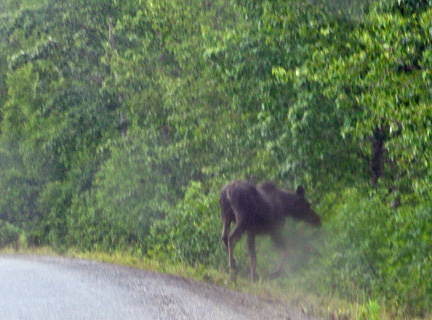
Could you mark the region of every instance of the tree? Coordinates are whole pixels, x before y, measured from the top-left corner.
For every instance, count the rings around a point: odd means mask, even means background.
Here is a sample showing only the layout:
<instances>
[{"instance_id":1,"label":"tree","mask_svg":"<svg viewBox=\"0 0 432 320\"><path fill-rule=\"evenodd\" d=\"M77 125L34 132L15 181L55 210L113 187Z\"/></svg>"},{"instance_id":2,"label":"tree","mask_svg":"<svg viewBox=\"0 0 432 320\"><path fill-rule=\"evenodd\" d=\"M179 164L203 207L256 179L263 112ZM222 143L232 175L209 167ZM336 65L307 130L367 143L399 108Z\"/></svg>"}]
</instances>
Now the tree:
<instances>
[{"instance_id":1,"label":"tree","mask_svg":"<svg viewBox=\"0 0 432 320\"><path fill-rule=\"evenodd\" d=\"M320 83L324 97L335 102L335 112L342 115L341 135L345 141L353 141L357 154L370 164L373 186L377 183L379 176L383 181L383 185L387 188L395 186L422 193L426 191L430 167L428 148L430 133L428 129L430 120L428 102L430 98L428 91L430 84L430 74L429 70L430 60L428 49L431 44L431 36L428 32L430 8L417 15L407 17L399 13L380 12L378 5L365 20L365 26L356 30L350 34L348 39L324 50L317 48L310 63L303 69L290 73L290 79L310 85ZM277 75L285 75L284 70Z\"/></svg>"},{"instance_id":2,"label":"tree","mask_svg":"<svg viewBox=\"0 0 432 320\"><path fill-rule=\"evenodd\" d=\"M15 45L8 59L9 74L7 82L8 98L3 107L2 138L5 143L14 139L19 146L19 155L22 159L25 175L30 175L31 179L23 180L23 188L31 187L28 182L38 187L33 195L33 217L37 217L40 225L45 226L48 232L61 232L52 238L59 241L65 233L64 226L64 218L73 194L82 192L90 187L93 176L103 158L94 153L99 143L114 133L113 111L107 105L107 97L99 94L105 69L100 62L104 42L103 33L91 25L100 16L87 16L88 9L62 2L40 1L29 6L24 3L11 18L6 31L6 41ZM63 189L63 201L57 201L54 192L56 188ZM8 210L7 206L2 210Z\"/></svg>"}]
</instances>

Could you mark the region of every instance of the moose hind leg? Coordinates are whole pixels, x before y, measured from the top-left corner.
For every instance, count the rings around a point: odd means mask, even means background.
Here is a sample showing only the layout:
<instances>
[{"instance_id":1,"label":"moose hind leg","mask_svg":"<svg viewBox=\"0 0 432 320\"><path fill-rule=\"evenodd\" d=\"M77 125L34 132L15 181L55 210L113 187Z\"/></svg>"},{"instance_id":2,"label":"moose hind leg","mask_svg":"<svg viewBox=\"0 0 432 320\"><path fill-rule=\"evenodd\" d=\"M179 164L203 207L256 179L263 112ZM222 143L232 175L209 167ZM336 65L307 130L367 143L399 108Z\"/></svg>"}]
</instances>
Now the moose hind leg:
<instances>
[{"instance_id":1,"label":"moose hind leg","mask_svg":"<svg viewBox=\"0 0 432 320\"><path fill-rule=\"evenodd\" d=\"M224 249L228 252L228 237L230 230L231 221L230 220L225 218L224 220L223 218L223 229L221 239L224 245Z\"/></svg>"},{"instance_id":2,"label":"moose hind leg","mask_svg":"<svg viewBox=\"0 0 432 320\"><path fill-rule=\"evenodd\" d=\"M251 281L254 282L258 281L259 278L256 272L257 260L256 256L255 239L255 235L252 231L248 231L247 234L247 242L250 261Z\"/></svg>"},{"instance_id":3,"label":"moose hind leg","mask_svg":"<svg viewBox=\"0 0 432 320\"><path fill-rule=\"evenodd\" d=\"M236 277L236 273L237 269L236 264L233 253L234 253L234 248L236 244L245 230L243 226L241 224L237 224L234 229L232 233L229 235L228 240L228 251L229 259L230 279L235 282Z\"/></svg>"},{"instance_id":4,"label":"moose hind leg","mask_svg":"<svg viewBox=\"0 0 432 320\"><path fill-rule=\"evenodd\" d=\"M228 199L228 195L226 190L224 188L221 192L220 198L220 202L222 218L223 227L221 239L224 245L225 250L228 252L228 238L230 231L230 226L233 221L235 221L235 217L233 209Z\"/></svg>"}]
</instances>

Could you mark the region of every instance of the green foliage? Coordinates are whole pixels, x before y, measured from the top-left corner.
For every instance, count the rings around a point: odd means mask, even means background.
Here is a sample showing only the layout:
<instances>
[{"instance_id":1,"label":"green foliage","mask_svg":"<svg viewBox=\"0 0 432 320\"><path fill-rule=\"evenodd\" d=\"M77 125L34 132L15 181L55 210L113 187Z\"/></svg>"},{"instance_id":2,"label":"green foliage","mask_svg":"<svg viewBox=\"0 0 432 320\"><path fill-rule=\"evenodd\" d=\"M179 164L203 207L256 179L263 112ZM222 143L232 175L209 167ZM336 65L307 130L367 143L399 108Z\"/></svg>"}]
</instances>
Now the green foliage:
<instances>
[{"instance_id":1,"label":"green foliage","mask_svg":"<svg viewBox=\"0 0 432 320\"><path fill-rule=\"evenodd\" d=\"M20 236L22 232L23 231L19 228L11 224L6 221L0 219L0 247L3 247L12 245L17 246L19 241Z\"/></svg>"},{"instance_id":2,"label":"green foliage","mask_svg":"<svg viewBox=\"0 0 432 320\"><path fill-rule=\"evenodd\" d=\"M19 148L16 142L4 142L0 144L0 183L2 194L0 201L0 215L2 219L27 230L33 229L33 222L37 216L37 195L40 189L38 183L26 169Z\"/></svg>"},{"instance_id":3,"label":"green foliage","mask_svg":"<svg viewBox=\"0 0 432 320\"><path fill-rule=\"evenodd\" d=\"M385 0L379 2L379 5L386 10L387 10L404 15L408 16L422 11L429 7L430 9L432 6L432 0Z\"/></svg>"},{"instance_id":4,"label":"green foliage","mask_svg":"<svg viewBox=\"0 0 432 320\"><path fill-rule=\"evenodd\" d=\"M74 246L81 249L130 250L171 261L216 267L226 266L226 257L219 239L221 227L218 202L218 191L227 180L255 177L259 180L272 180L290 189L302 183L323 218L328 238L322 238L323 259L303 260L301 238L313 237L296 224L287 228L293 248L292 274L308 275L345 297L356 298L355 293L364 291L366 304L361 316L372 319L379 317L381 302L419 316L431 313L431 288L427 278L431 271L430 253L432 236L430 204L431 165L432 5L430 0L323 1L234 1L228 0L100 1L7 0L0 3L0 237L5 235L5 243L13 243L17 234L25 234L31 244L47 244L59 248ZM374 157L373 143L377 130L383 136L382 174L373 189L369 184ZM127 120L127 136L121 136L119 119ZM389 209L391 200L402 202L397 209ZM264 243L266 261L274 256ZM244 248L238 248L240 259L246 260ZM264 263L261 270L271 269L270 263Z\"/></svg>"},{"instance_id":5,"label":"green foliage","mask_svg":"<svg viewBox=\"0 0 432 320\"><path fill-rule=\"evenodd\" d=\"M432 304L431 294L432 288L430 281L425 281L429 276L432 270L432 259L431 255L432 247L432 213L430 204L413 209L411 208L400 208L392 218L391 223L392 231L389 235L390 245L389 243L390 255L382 272L386 280L382 288L386 293L387 298L393 305L405 305L409 306L409 312L415 313L420 310L424 314L428 313ZM399 292L397 296L392 297L392 292Z\"/></svg>"},{"instance_id":6,"label":"green foliage","mask_svg":"<svg viewBox=\"0 0 432 320\"><path fill-rule=\"evenodd\" d=\"M362 311L361 309L361 319L368 320L379 320L380 318L379 312L380 308L379 304L374 300L369 300L365 306L364 306Z\"/></svg>"},{"instance_id":7,"label":"green foliage","mask_svg":"<svg viewBox=\"0 0 432 320\"><path fill-rule=\"evenodd\" d=\"M76 245L87 249L99 244L106 250L112 250L129 246L145 247L150 227L156 217L160 217L174 200L179 190L171 182L176 179L170 173L171 169L168 155L158 146L151 146L152 137L144 137L143 131L130 132L127 141L112 142L107 150L101 149L100 152L110 152L110 158L101 166L100 171L96 174L91 191L73 197L71 213L68 217L68 222L70 233L69 241Z\"/></svg>"},{"instance_id":8,"label":"green foliage","mask_svg":"<svg viewBox=\"0 0 432 320\"><path fill-rule=\"evenodd\" d=\"M289 125L296 129L290 137L295 137L299 134L307 139L301 141L300 148L296 147L291 150L295 159L303 158L301 151L315 161L321 158L326 160L335 159L344 169L343 177L333 172L334 166L325 162L311 165L308 174L312 174L313 180L320 180L322 173L314 173L314 168L322 168L338 181L345 180L345 183L357 183L368 177L368 161L371 157L371 137L375 129L379 128L385 132L385 165L387 169L382 181L386 188L393 187L416 192L420 197L427 191L428 178L423 174L430 170L429 157L428 153L430 140L428 127L430 122L428 101L430 101L429 56L428 49L431 45L431 37L429 24L430 10L425 8L418 18L406 17L398 13L381 12L376 4L360 25L338 18L322 20L317 39L308 51L309 53L301 67L281 66L273 68L273 74L283 84L294 84L296 98L291 109ZM319 136L320 131L313 135L314 130L320 130L323 125L327 126L325 132Z\"/></svg>"},{"instance_id":9,"label":"green foliage","mask_svg":"<svg viewBox=\"0 0 432 320\"><path fill-rule=\"evenodd\" d=\"M430 295L432 288L430 282L425 280L432 269L432 261L430 254L432 247L432 229L431 221L432 213L429 206L421 206L415 209L409 206L404 206L396 210L389 208L378 194L368 195L352 189L345 191L339 205L335 210L338 214L326 231L329 242L324 258L326 269L324 273L327 286L337 286L345 296L354 294L353 288L362 290L366 292L377 301L384 301L391 306L405 306L407 314L419 312L425 314L430 311L431 302Z\"/></svg>"},{"instance_id":10,"label":"green foliage","mask_svg":"<svg viewBox=\"0 0 432 320\"><path fill-rule=\"evenodd\" d=\"M70 184L54 181L45 184L43 189L39 193L37 201L37 209L42 215L37 222L41 225L40 229L33 232L34 241L37 245L46 241L54 246L58 246L63 243L63 239L65 238L67 233L66 222L66 218L70 204L70 199L74 190Z\"/></svg>"},{"instance_id":11,"label":"green foliage","mask_svg":"<svg viewBox=\"0 0 432 320\"><path fill-rule=\"evenodd\" d=\"M199 182L191 182L185 194L184 199L166 215L164 219L156 222L152 227L150 231L151 236L150 238L149 251L150 255L159 258L166 259L172 262L185 262L198 265L215 266L219 266L226 261L226 256L220 239L221 227L220 229L221 222L218 198L215 193L208 193L208 190Z\"/></svg>"},{"instance_id":12,"label":"green foliage","mask_svg":"<svg viewBox=\"0 0 432 320\"><path fill-rule=\"evenodd\" d=\"M370 292L375 285L377 281L383 281L380 277L380 271L384 262L388 259L389 249L388 235L390 225L390 219L393 213L376 195L370 197L355 190L347 190L344 194L338 208L335 208L336 216L333 223L327 231L332 242L329 248L332 250L328 255L329 270L333 270L332 275L332 281L336 283L339 287L346 285L345 291L348 295L351 291L351 285L357 288L360 288ZM329 235L337 235L337 237L332 237Z\"/></svg>"}]
</instances>

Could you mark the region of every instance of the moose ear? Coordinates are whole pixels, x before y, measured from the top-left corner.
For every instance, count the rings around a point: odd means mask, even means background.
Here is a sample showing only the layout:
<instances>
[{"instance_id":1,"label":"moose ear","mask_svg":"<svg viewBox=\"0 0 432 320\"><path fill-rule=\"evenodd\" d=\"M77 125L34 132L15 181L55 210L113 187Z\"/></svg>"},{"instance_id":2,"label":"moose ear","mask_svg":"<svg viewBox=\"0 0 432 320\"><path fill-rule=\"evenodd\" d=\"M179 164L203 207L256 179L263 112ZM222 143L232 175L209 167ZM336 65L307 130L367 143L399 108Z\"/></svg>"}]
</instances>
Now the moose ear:
<instances>
[{"instance_id":1,"label":"moose ear","mask_svg":"<svg viewBox=\"0 0 432 320\"><path fill-rule=\"evenodd\" d=\"M305 195L305 191L303 187L302 186L298 186L296 190L296 194L301 197L303 197Z\"/></svg>"}]
</instances>

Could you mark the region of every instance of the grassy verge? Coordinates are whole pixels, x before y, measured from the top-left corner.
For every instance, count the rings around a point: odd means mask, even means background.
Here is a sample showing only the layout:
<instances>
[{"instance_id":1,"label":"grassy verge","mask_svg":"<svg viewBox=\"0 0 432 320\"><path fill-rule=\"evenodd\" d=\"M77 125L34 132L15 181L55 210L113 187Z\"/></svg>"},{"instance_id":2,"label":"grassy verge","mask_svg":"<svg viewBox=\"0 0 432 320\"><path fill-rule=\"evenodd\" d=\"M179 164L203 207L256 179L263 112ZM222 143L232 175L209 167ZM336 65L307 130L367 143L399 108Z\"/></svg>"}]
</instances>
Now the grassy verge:
<instances>
[{"instance_id":1,"label":"grassy verge","mask_svg":"<svg viewBox=\"0 0 432 320\"><path fill-rule=\"evenodd\" d=\"M64 252L58 252L49 247L25 248L7 247L0 250L4 254L20 254L43 255L63 256L81 259L86 259L137 268L161 273L165 273L227 287L231 289L254 294L264 299L277 301L291 305L295 308L300 308L305 314L319 318L335 320L388 320L393 319L404 320L413 318L400 317L396 318L376 301L366 300L364 296L359 295L357 303L340 300L331 294L325 297L317 295L302 286L295 279L291 280L284 279L275 281L263 280L255 284L240 276L235 283L230 282L226 272L207 268L201 265L193 266L182 263L172 264L120 251L109 253L97 251L89 252L84 252L71 248Z\"/></svg>"}]
</instances>

